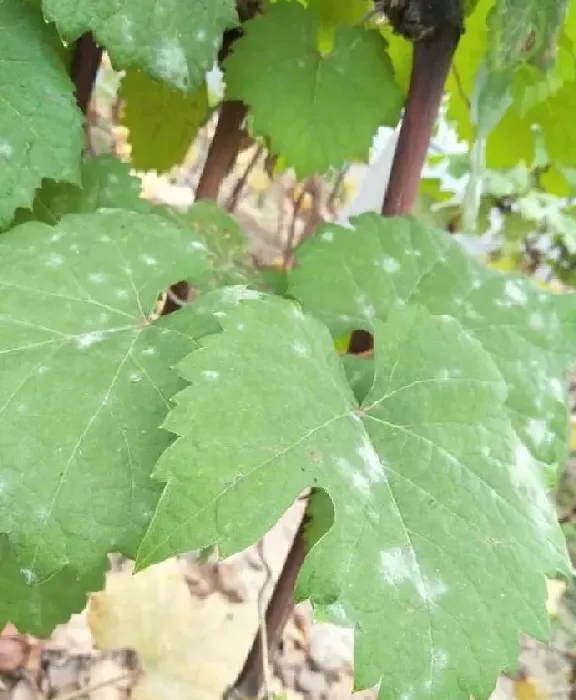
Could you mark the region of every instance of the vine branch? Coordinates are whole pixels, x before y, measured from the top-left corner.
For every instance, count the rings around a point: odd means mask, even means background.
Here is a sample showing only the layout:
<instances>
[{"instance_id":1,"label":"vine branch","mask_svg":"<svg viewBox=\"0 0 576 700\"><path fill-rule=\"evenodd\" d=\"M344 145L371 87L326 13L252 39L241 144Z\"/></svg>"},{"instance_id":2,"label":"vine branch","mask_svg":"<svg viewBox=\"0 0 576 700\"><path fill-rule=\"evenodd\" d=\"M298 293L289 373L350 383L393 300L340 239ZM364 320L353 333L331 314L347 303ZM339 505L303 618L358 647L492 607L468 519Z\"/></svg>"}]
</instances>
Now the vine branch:
<instances>
[{"instance_id":1,"label":"vine branch","mask_svg":"<svg viewBox=\"0 0 576 700\"><path fill-rule=\"evenodd\" d=\"M281 639L284 628L294 609L294 597L296 580L307 555L306 528L310 519L307 510L303 516L266 611L264 637L266 641L267 656L271 659ZM224 695L225 700L230 700L234 698L253 698L259 696L265 681L265 660L263 632L260 627L244 664L234 684Z\"/></svg>"},{"instance_id":2,"label":"vine branch","mask_svg":"<svg viewBox=\"0 0 576 700\"><path fill-rule=\"evenodd\" d=\"M209 148L206 161L204 165L196 191L196 200L205 199L217 199L222 182L233 166L242 141L242 132L241 127L247 113L247 109L243 103L238 101L224 101L221 106L215 133Z\"/></svg>"},{"instance_id":3,"label":"vine branch","mask_svg":"<svg viewBox=\"0 0 576 700\"><path fill-rule=\"evenodd\" d=\"M409 90L404 115L394 156L387 190L382 207L382 215L387 216L398 216L410 213L417 197L421 174L426 159L431 137L442 99L446 80L448 76L453 56L459 41L460 31L451 25L438 28L432 35L414 42L413 61Z\"/></svg>"},{"instance_id":4,"label":"vine branch","mask_svg":"<svg viewBox=\"0 0 576 700\"><path fill-rule=\"evenodd\" d=\"M85 33L76 42L70 71L72 80L74 84L77 104L82 113L86 115L88 110L99 67L101 62L103 50L95 41L92 33Z\"/></svg>"}]
</instances>

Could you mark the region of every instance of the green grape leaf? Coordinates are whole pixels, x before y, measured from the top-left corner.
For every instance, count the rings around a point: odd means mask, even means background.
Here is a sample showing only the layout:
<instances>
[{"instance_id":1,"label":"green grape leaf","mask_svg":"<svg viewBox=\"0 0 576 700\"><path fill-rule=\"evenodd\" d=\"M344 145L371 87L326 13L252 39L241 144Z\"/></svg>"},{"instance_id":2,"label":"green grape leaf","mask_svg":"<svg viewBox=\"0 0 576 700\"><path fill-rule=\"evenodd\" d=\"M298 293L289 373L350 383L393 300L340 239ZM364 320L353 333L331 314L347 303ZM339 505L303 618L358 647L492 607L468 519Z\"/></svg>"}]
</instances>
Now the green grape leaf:
<instances>
[{"instance_id":1,"label":"green grape leaf","mask_svg":"<svg viewBox=\"0 0 576 700\"><path fill-rule=\"evenodd\" d=\"M381 125L396 126L402 104L400 92L394 80L392 65L385 51L386 43L379 33L356 27L341 27L335 30L333 51L322 56L317 49L317 26L313 14L296 3L279 3L270 7L265 15L246 23L244 36L235 43L234 51L226 62L227 97L244 101L251 108L253 131L256 135L269 137L272 152L283 155L287 167L293 167L299 179L314 173L326 172L330 167L340 167L350 158L368 154L375 131Z\"/></svg>"},{"instance_id":2,"label":"green grape leaf","mask_svg":"<svg viewBox=\"0 0 576 700\"><path fill-rule=\"evenodd\" d=\"M48 638L57 625L66 622L71 614L79 612L86 606L86 593L100 591L104 586L104 573L107 567L107 561L103 559L101 566L81 577L72 569L65 567L52 576L41 582L34 584L30 583L30 575L28 570L22 569L12 551L6 536L2 535L0 539L0 565L2 573L0 577L0 626L4 627L6 623L11 622L18 628L40 637Z\"/></svg>"},{"instance_id":3,"label":"green grape leaf","mask_svg":"<svg viewBox=\"0 0 576 700\"><path fill-rule=\"evenodd\" d=\"M489 42L489 60L494 70L505 70L516 67L520 64L529 61L541 68L546 68L553 64L555 56L557 35L567 10L568 0L497 0L488 18Z\"/></svg>"},{"instance_id":4,"label":"green grape leaf","mask_svg":"<svg viewBox=\"0 0 576 700\"><path fill-rule=\"evenodd\" d=\"M488 48L487 18L496 0L479 0L476 8L466 22L466 31L459 44L454 61L454 67L447 80L447 118L455 127L460 139L472 143L474 136L470 105L478 70L485 60ZM531 126L531 121L524 113L530 103L535 103L545 94L546 86L550 79L548 75L540 75L540 81L532 74L522 73L515 76L512 88L513 95L519 96L529 75L534 82L522 94L523 99L518 104L519 111L513 107L509 108L487 138L486 151L486 165L490 168L511 168L523 160L530 165L534 159L534 139ZM567 79L567 73L562 72L562 82Z\"/></svg>"},{"instance_id":5,"label":"green grape leaf","mask_svg":"<svg viewBox=\"0 0 576 700\"><path fill-rule=\"evenodd\" d=\"M259 288L268 288L261 274L251 264L249 256L249 241L245 233L233 217L210 200L200 200L184 213L178 211L173 208L161 206L153 208L155 212L180 226L188 227L205 243L205 254L211 264L213 273L209 286L240 285L244 284Z\"/></svg>"},{"instance_id":6,"label":"green grape leaf","mask_svg":"<svg viewBox=\"0 0 576 700\"><path fill-rule=\"evenodd\" d=\"M84 139L81 114L74 99L73 86L61 57L61 46L56 31L44 22L40 11L22 0L4 0L0 5L0 91L2 95L2 118L0 122L0 228L9 223L18 207L29 207L44 177L73 183L79 180L79 162Z\"/></svg>"},{"instance_id":7,"label":"green grape leaf","mask_svg":"<svg viewBox=\"0 0 576 700\"><path fill-rule=\"evenodd\" d=\"M486 144L488 135L499 123L512 102L510 86L512 78L512 71L492 71L487 63L482 63L477 73L471 103L471 117L475 130L475 139L470 150L470 172L463 199L462 215L463 229L472 232L476 230L482 201L484 174L486 170Z\"/></svg>"},{"instance_id":8,"label":"green grape leaf","mask_svg":"<svg viewBox=\"0 0 576 700\"><path fill-rule=\"evenodd\" d=\"M31 210L18 210L11 225L21 224L31 220L42 221L49 224L56 224L66 213L86 213L93 212L101 208L120 208L147 213L153 206L140 198L141 181L130 174L130 166L109 154L99 156L86 159L81 165L81 186L49 180L45 180L36 195Z\"/></svg>"},{"instance_id":9,"label":"green grape leaf","mask_svg":"<svg viewBox=\"0 0 576 700\"><path fill-rule=\"evenodd\" d=\"M208 115L208 93L206 83L202 83L193 94L185 94L165 83L151 78L139 70L132 68L127 70L119 89L119 98L125 101L121 123L129 129L129 141L131 145L131 163L137 170L154 170L164 173L183 161L199 128Z\"/></svg>"},{"instance_id":10,"label":"green grape leaf","mask_svg":"<svg viewBox=\"0 0 576 700\"><path fill-rule=\"evenodd\" d=\"M512 107L507 110L502 119L495 128L487 137L486 162L487 167L495 169L506 169L515 167L518 163L523 161L528 164L532 164L535 157L535 144L531 121L528 117L523 117Z\"/></svg>"},{"instance_id":11,"label":"green grape leaf","mask_svg":"<svg viewBox=\"0 0 576 700\"><path fill-rule=\"evenodd\" d=\"M372 0L339 0L335 3L334 0L308 0L306 4L309 9L313 12L320 24L327 26L352 25L357 24L362 21L372 7Z\"/></svg>"},{"instance_id":12,"label":"green grape leaf","mask_svg":"<svg viewBox=\"0 0 576 700\"><path fill-rule=\"evenodd\" d=\"M186 92L195 92L204 82L206 71L212 68L220 45L223 31L237 23L235 0L165 0L159 4L156 0L127 0L120 4L115 0L41 0L46 19L55 22L62 36L71 41L91 30L99 43L106 48L115 67L119 69L138 67L151 76Z\"/></svg>"},{"instance_id":13,"label":"green grape leaf","mask_svg":"<svg viewBox=\"0 0 576 700\"><path fill-rule=\"evenodd\" d=\"M332 225L324 226L315 237L297 249L298 264L290 274L289 292L310 312L326 323L336 338L354 329L370 330L373 319L386 319L394 305L406 303L422 304L433 313L451 315L473 334L493 358L508 386L507 407L513 427L532 454L552 472L565 463L568 430L565 401L566 375L571 363L574 323L560 323L555 305L558 298L540 291L532 283L490 270L481 262L469 256L460 245L437 230L427 228L410 218L390 220L371 214L355 218L355 231Z\"/></svg>"},{"instance_id":14,"label":"green grape leaf","mask_svg":"<svg viewBox=\"0 0 576 700\"><path fill-rule=\"evenodd\" d=\"M366 358L347 354L342 356L342 361L347 379L352 389L357 400L361 403L368 394L373 382L374 374L374 364L372 358Z\"/></svg>"},{"instance_id":15,"label":"green grape leaf","mask_svg":"<svg viewBox=\"0 0 576 700\"><path fill-rule=\"evenodd\" d=\"M525 196L518 199L516 205L518 213L527 221L532 222L532 226L546 224L548 230L560 236L570 254L576 254L576 219L565 212L565 202L559 198L544 192L533 191Z\"/></svg>"},{"instance_id":16,"label":"green grape leaf","mask_svg":"<svg viewBox=\"0 0 576 700\"><path fill-rule=\"evenodd\" d=\"M406 97L409 87L412 63L413 49L412 43L400 35L393 32L392 28L389 25L385 24L379 28L380 34L384 37L388 44L387 51L394 68L395 78L403 96Z\"/></svg>"},{"instance_id":17,"label":"green grape leaf","mask_svg":"<svg viewBox=\"0 0 576 700\"><path fill-rule=\"evenodd\" d=\"M480 0L475 10L466 20L466 30L460 40L453 62L453 70L451 70L446 83L446 89L448 96L446 117L449 121L453 123L460 139L464 141L472 141L474 132L470 117L470 102L478 69L484 60L487 50L486 19L494 0Z\"/></svg>"},{"instance_id":18,"label":"green grape leaf","mask_svg":"<svg viewBox=\"0 0 576 700\"><path fill-rule=\"evenodd\" d=\"M202 346L179 363L176 370L192 385L179 392L164 427L179 436L159 460L153 475L167 483L138 554L139 568L177 552L219 541L223 555L241 549L261 536L307 486L324 490L330 498L319 499L308 534L311 548L298 580L298 597L309 597L326 618L355 629L355 685L362 688L382 681L379 698L390 700L404 696L417 700L456 700L488 696L501 668L516 663L521 630L541 638L547 631L545 571L569 570L563 537L546 494L538 466L514 431L504 406L508 387L489 351L454 318L407 305L391 309L386 321L371 319L375 340L374 379L362 403L355 398L326 327L287 300L265 298L217 316L223 331L204 338ZM388 296L383 273L379 291Z\"/></svg>"},{"instance_id":19,"label":"green grape leaf","mask_svg":"<svg viewBox=\"0 0 576 700\"><path fill-rule=\"evenodd\" d=\"M560 165L576 167L576 135L572 127L574 111L576 107L576 80L564 84L554 95L544 102L540 103L530 110L527 116L531 121L540 126L542 130L548 154L550 161Z\"/></svg>"},{"instance_id":20,"label":"green grape leaf","mask_svg":"<svg viewBox=\"0 0 576 700\"><path fill-rule=\"evenodd\" d=\"M512 92L516 108L522 117L534 106L545 101L555 94L567 82L573 82L576 77L576 64L574 58L574 44L563 34L559 40L557 60L552 68L544 73L530 64L521 65L514 73Z\"/></svg>"},{"instance_id":21,"label":"green grape leaf","mask_svg":"<svg viewBox=\"0 0 576 700\"><path fill-rule=\"evenodd\" d=\"M208 268L203 243L193 233L156 216L105 209L101 213L65 215L55 227L32 221L0 235L0 403L4 408L0 418L0 532L6 533L29 583L43 583L67 566L81 574L91 570L108 551L133 552L155 506L158 488L148 479L153 465L171 439L158 428L166 413L170 396L182 385L170 366L196 346L191 325L180 312L154 321L155 302L159 294L176 280L201 278Z\"/></svg>"}]
</instances>

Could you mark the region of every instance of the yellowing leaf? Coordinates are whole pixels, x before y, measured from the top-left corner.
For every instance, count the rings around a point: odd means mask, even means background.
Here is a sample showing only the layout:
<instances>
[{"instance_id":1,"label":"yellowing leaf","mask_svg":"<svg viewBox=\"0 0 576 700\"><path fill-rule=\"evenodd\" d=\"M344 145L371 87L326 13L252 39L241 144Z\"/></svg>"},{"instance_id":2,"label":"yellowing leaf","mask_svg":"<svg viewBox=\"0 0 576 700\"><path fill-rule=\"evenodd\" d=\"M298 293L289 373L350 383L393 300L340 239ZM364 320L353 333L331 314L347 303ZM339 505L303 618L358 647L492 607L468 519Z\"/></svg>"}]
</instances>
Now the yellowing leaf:
<instances>
[{"instance_id":1,"label":"yellowing leaf","mask_svg":"<svg viewBox=\"0 0 576 700\"><path fill-rule=\"evenodd\" d=\"M353 333L349 332L335 340L335 348L338 353L343 354L347 352L352 334Z\"/></svg>"},{"instance_id":2,"label":"yellowing leaf","mask_svg":"<svg viewBox=\"0 0 576 700\"><path fill-rule=\"evenodd\" d=\"M518 269L515 261L511 258L507 256L502 256L495 260L491 260L487 262L488 266L494 269L499 270L503 272L512 272Z\"/></svg>"},{"instance_id":3,"label":"yellowing leaf","mask_svg":"<svg viewBox=\"0 0 576 700\"><path fill-rule=\"evenodd\" d=\"M219 595L212 595L201 601L190 594L177 561L172 559L132 576L129 571L109 575L106 590L93 596L90 603L88 619L98 649L125 647L136 649L144 671L133 692L134 700L210 700L220 697L239 672L258 625L256 606L252 604L237 604L230 606Z\"/></svg>"},{"instance_id":4,"label":"yellowing leaf","mask_svg":"<svg viewBox=\"0 0 576 700\"><path fill-rule=\"evenodd\" d=\"M266 172L260 171L253 171L248 178L248 184L251 189L257 192L266 192L269 188L271 184L271 180Z\"/></svg>"},{"instance_id":5,"label":"yellowing leaf","mask_svg":"<svg viewBox=\"0 0 576 700\"><path fill-rule=\"evenodd\" d=\"M126 102L122 122L129 130L129 138L132 149L132 163L136 169L145 170L167 171L184 160L198 129L208 115L208 97L206 83L202 84L198 90L192 94L186 94L167 84L151 78L143 72L130 68L121 82L119 95Z\"/></svg>"},{"instance_id":6,"label":"yellowing leaf","mask_svg":"<svg viewBox=\"0 0 576 700\"><path fill-rule=\"evenodd\" d=\"M330 54L334 48L335 30L334 26L319 25L317 32L317 44L319 53L323 56Z\"/></svg>"}]
</instances>

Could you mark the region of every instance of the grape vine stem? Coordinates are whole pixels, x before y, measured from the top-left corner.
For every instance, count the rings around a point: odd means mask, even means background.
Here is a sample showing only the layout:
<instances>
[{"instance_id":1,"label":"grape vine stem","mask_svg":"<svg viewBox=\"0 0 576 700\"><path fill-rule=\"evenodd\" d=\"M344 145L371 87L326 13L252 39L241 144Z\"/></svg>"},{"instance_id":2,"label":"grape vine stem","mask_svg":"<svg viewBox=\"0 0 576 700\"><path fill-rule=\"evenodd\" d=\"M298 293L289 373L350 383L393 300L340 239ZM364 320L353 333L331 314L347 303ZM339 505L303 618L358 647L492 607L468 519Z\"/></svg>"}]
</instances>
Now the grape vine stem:
<instances>
[{"instance_id":1,"label":"grape vine stem","mask_svg":"<svg viewBox=\"0 0 576 700\"><path fill-rule=\"evenodd\" d=\"M397 216L410 214L418 195L421 175L426 159L434 126L438 115L446 81L460 37L460 31L451 26L446 26L438 29L431 35L414 43L412 69L409 90L404 114L382 209L383 216Z\"/></svg>"},{"instance_id":2,"label":"grape vine stem","mask_svg":"<svg viewBox=\"0 0 576 700\"><path fill-rule=\"evenodd\" d=\"M310 517L306 510L297 531L265 613L265 625L261 626L243 666L234 684L224 695L225 700L236 698L254 698L259 696L263 688L266 676L266 655L271 659L281 639L283 631L294 609L295 604L294 599L296 580L306 557L308 549L306 541L306 528ZM267 655L264 652L264 638L266 642Z\"/></svg>"},{"instance_id":3,"label":"grape vine stem","mask_svg":"<svg viewBox=\"0 0 576 700\"><path fill-rule=\"evenodd\" d=\"M100 65L103 51L102 47L97 45L91 33L86 33L79 38L76 42L70 72L75 88L77 105L84 115L87 114L91 99L93 90Z\"/></svg>"}]
</instances>

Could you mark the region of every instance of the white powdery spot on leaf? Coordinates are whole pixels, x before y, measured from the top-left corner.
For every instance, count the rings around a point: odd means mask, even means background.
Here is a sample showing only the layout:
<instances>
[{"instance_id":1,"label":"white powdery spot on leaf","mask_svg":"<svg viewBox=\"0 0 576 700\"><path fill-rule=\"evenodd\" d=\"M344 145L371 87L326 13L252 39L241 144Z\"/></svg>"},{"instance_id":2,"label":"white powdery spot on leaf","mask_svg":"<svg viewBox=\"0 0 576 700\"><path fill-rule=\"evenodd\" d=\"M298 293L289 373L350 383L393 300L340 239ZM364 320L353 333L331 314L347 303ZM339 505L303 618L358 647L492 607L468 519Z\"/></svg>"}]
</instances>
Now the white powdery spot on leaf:
<instances>
[{"instance_id":1,"label":"white powdery spot on leaf","mask_svg":"<svg viewBox=\"0 0 576 700\"><path fill-rule=\"evenodd\" d=\"M107 278L107 275L103 273L91 273L88 277L89 281L93 284L95 284L99 285L105 283Z\"/></svg>"},{"instance_id":2,"label":"white powdery spot on leaf","mask_svg":"<svg viewBox=\"0 0 576 700\"><path fill-rule=\"evenodd\" d=\"M379 457L371 443L367 437L364 437L362 444L356 451L359 457L362 459L366 476L367 476L371 484L380 483L385 483L387 480L386 472Z\"/></svg>"},{"instance_id":3,"label":"white powdery spot on leaf","mask_svg":"<svg viewBox=\"0 0 576 700\"><path fill-rule=\"evenodd\" d=\"M4 159L8 159L12 155L14 150L11 144L7 141L2 141L0 144L0 156Z\"/></svg>"},{"instance_id":4,"label":"white powdery spot on leaf","mask_svg":"<svg viewBox=\"0 0 576 700\"><path fill-rule=\"evenodd\" d=\"M549 379L549 385L553 395L556 400L564 403L565 399L565 389L563 384L560 380L556 379Z\"/></svg>"},{"instance_id":5,"label":"white powdery spot on leaf","mask_svg":"<svg viewBox=\"0 0 576 700\"><path fill-rule=\"evenodd\" d=\"M401 268L400 263L395 259L391 257L386 256L381 259L381 265L385 271L391 274L398 272Z\"/></svg>"},{"instance_id":6,"label":"white powdery spot on leaf","mask_svg":"<svg viewBox=\"0 0 576 700\"><path fill-rule=\"evenodd\" d=\"M360 310L360 314L366 318L371 319L375 318L376 312L375 307L370 303L367 300L365 296L361 295L356 298L356 302L358 305Z\"/></svg>"},{"instance_id":7,"label":"white powdery spot on leaf","mask_svg":"<svg viewBox=\"0 0 576 700\"><path fill-rule=\"evenodd\" d=\"M156 265L158 262L156 258L152 256L145 254L140 255L140 259L143 263L147 265L152 266Z\"/></svg>"},{"instance_id":8,"label":"white powdery spot on leaf","mask_svg":"<svg viewBox=\"0 0 576 700\"><path fill-rule=\"evenodd\" d=\"M57 267L62 265L64 261L64 257L57 253L51 253L47 259L47 265L50 267Z\"/></svg>"},{"instance_id":9,"label":"white powdery spot on leaf","mask_svg":"<svg viewBox=\"0 0 576 700\"><path fill-rule=\"evenodd\" d=\"M219 372L212 370L206 370L201 374L207 379L212 381L218 379L220 375Z\"/></svg>"},{"instance_id":10,"label":"white powdery spot on leaf","mask_svg":"<svg viewBox=\"0 0 576 700\"><path fill-rule=\"evenodd\" d=\"M505 291L507 298L512 304L519 305L524 305L527 301L527 295L525 290L520 282L516 280L507 280L505 286Z\"/></svg>"},{"instance_id":11,"label":"white powdery spot on leaf","mask_svg":"<svg viewBox=\"0 0 576 700\"><path fill-rule=\"evenodd\" d=\"M540 467L527 448L521 441L517 439L515 454L515 459L511 469L511 477L513 486L526 494L526 501L535 530L540 536L554 528L554 516L551 504L548 498Z\"/></svg>"},{"instance_id":12,"label":"white powdery spot on leaf","mask_svg":"<svg viewBox=\"0 0 576 700\"><path fill-rule=\"evenodd\" d=\"M528 429L529 433L533 439L535 444L539 447L552 442L554 438L554 434L549 429L546 421L544 420L532 418L528 420Z\"/></svg>"},{"instance_id":13,"label":"white powdery spot on leaf","mask_svg":"<svg viewBox=\"0 0 576 700\"><path fill-rule=\"evenodd\" d=\"M343 626L350 627L354 627L354 622L350 618L344 606L341 602L338 601L327 606L327 610L331 617L336 621Z\"/></svg>"},{"instance_id":14,"label":"white powdery spot on leaf","mask_svg":"<svg viewBox=\"0 0 576 700\"><path fill-rule=\"evenodd\" d=\"M528 321L529 321L529 325L532 329L537 330L541 330L545 327L546 323L544 316L542 314L535 312L530 314Z\"/></svg>"},{"instance_id":15,"label":"white powdery spot on leaf","mask_svg":"<svg viewBox=\"0 0 576 700\"><path fill-rule=\"evenodd\" d=\"M292 349L294 353L300 356L304 356L308 354L307 348L301 343L297 342L293 342L295 343L292 343Z\"/></svg>"},{"instance_id":16,"label":"white powdery spot on leaf","mask_svg":"<svg viewBox=\"0 0 576 700\"><path fill-rule=\"evenodd\" d=\"M429 676L424 683L424 689L429 693L434 684L434 680L447 668L449 658L447 653L444 649L438 648L433 648L431 653L430 662Z\"/></svg>"},{"instance_id":17,"label":"white powdery spot on leaf","mask_svg":"<svg viewBox=\"0 0 576 700\"><path fill-rule=\"evenodd\" d=\"M334 234L332 231L328 230L323 232L321 236L321 240L329 243L333 242L334 238Z\"/></svg>"},{"instance_id":18,"label":"white powdery spot on leaf","mask_svg":"<svg viewBox=\"0 0 576 700\"><path fill-rule=\"evenodd\" d=\"M133 23L132 19L128 16L123 14L119 18L121 26L121 30L123 41L129 44L134 44Z\"/></svg>"},{"instance_id":19,"label":"white powdery spot on leaf","mask_svg":"<svg viewBox=\"0 0 576 700\"><path fill-rule=\"evenodd\" d=\"M182 48L177 42L168 40L163 43L156 53L155 60L155 68L158 75L163 79L173 83L181 88L185 88L189 78L189 72L185 54Z\"/></svg>"},{"instance_id":20,"label":"white powdery spot on leaf","mask_svg":"<svg viewBox=\"0 0 576 700\"><path fill-rule=\"evenodd\" d=\"M223 301L233 304L237 304L242 301L259 300L263 295L258 291L247 288L249 287L237 286L232 287L228 287L224 289L222 295Z\"/></svg>"},{"instance_id":21,"label":"white powdery spot on leaf","mask_svg":"<svg viewBox=\"0 0 576 700\"><path fill-rule=\"evenodd\" d=\"M104 337L102 332L89 332L91 333L82 334L76 338L76 347L80 349L84 349L88 348L97 343L102 341Z\"/></svg>"},{"instance_id":22,"label":"white powdery spot on leaf","mask_svg":"<svg viewBox=\"0 0 576 700\"><path fill-rule=\"evenodd\" d=\"M28 585L34 585L38 579L36 573L32 569L28 568L21 568L20 571L21 574Z\"/></svg>"},{"instance_id":23,"label":"white powdery spot on leaf","mask_svg":"<svg viewBox=\"0 0 576 700\"><path fill-rule=\"evenodd\" d=\"M448 666L448 662L449 658L447 652L442 649L437 648L433 650L432 660L435 670L439 671L444 670Z\"/></svg>"},{"instance_id":24,"label":"white powdery spot on leaf","mask_svg":"<svg viewBox=\"0 0 576 700\"><path fill-rule=\"evenodd\" d=\"M406 583L412 584L421 599L426 602L434 602L441 598L447 591L447 585L441 580L432 581L422 574L413 550L409 548L393 548L381 552L380 559L380 572L383 580L389 585L396 586Z\"/></svg>"},{"instance_id":25,"label":"white powdery spot on leaf","mask_svg":"<svg viewBox=\"0 0 576 700\"><path fill-rule=\"evenodd\" d=\"M187 252L192 252L201 251L203 252L207 250L206 245L199 241L190 241L187 246Z\"/></svg>"},{"instance_id":26,"label":"white powdery spot on leaf","mask_svg":"<svg viewBox=\"0 0 576 700\"><path fill-rule=\"evenodd\" d=\"M412 700L414 695L414 690L413 686L410 686L409 688L402 692L400 696L399 695L399 700Z\"/></svg>"}]
</instances>

